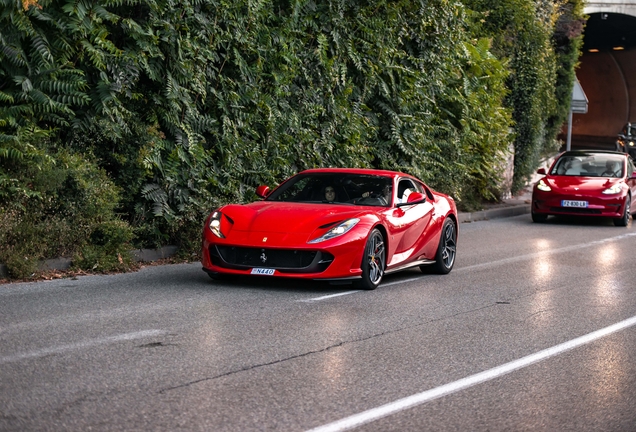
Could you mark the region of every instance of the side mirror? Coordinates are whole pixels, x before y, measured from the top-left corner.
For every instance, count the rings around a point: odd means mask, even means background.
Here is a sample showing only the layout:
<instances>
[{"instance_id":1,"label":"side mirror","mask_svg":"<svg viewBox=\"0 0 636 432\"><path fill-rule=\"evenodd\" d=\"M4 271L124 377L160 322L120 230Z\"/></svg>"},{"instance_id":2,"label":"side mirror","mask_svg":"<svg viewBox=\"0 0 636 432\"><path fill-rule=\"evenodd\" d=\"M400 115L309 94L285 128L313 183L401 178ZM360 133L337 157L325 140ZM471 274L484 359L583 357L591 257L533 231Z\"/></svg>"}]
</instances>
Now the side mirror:
<instances>
[{"instance_id":1,"label":"side mirror","mask_svg":"<svg viewBox=\"0 0 636 432\"><path fill-rule=\"evenodd\" d=\"M260 185L262 186L257 187L256 192L255 192L258 197L262 198L266 198L270 193L270 189L269 187L265 185Z\"/></svg>"},{"instance_id":2,"label":"side mirror","mask_svg":"<svg viewBox=\"0 0 636 432\"><path fill-rule=\"evenodd\" d=\"M403 203L398 203L397 205L398 207L410 205L418 204L422 203L426 201L426 195L422 193L416 192L412 192L407 198L407 202Z\"/></svg>"},{"instance_id":3,"label":"side mirror","mask_svg":"<svg viewBox=\"0 0 636 432\"><path fill-rule=\"evenodd\" d=\"M546 175L546 172L545 168L540 168L537 170L537 174L544 175Z\"/></svg>"},{"instance_id":4,"label":"side mirror","mask_svg":"<svg viewBox=\"0 0 636 432\"><path fill-rule=\"evenodd\" d=\"M636 179L636 171L634 171L631 176L631 179Z\"/></svg>"}]
</instances>

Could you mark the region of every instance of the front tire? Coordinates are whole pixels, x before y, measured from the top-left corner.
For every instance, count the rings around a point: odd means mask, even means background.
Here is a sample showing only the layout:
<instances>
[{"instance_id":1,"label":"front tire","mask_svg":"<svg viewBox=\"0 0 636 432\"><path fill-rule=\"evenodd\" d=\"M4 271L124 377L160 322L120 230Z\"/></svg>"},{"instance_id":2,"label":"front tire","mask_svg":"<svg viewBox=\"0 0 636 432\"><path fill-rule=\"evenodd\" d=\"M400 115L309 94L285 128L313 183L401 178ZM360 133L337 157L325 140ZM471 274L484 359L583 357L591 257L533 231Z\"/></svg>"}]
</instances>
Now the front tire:
<instances>
[{"instance_id":1,"label":"front tire","mask_svg":"<svg viewBox=\"0 0 636 432\"><path fill-rule=\"evenodd\" d=\"M454 265L456 254L457 231L455 223L452 219L447 218L444 222L441 232L440 242L439 243L435 258L435 263L429 266L422 266L421 270L424 272L428 272L429 268L433 273L442 274L448 274L452 269Z\"/></svg>"},{"instance_id":2,"label":"front tire","mask_svg":"<svg viewBox=\"0 0 636 432\"><path fill-rule=\"evenodd\" d=\"M630 195L627 195L623 215L621 218L617 218L613 220L615 226L619 226L624 227L628 225L631 215L631 209L630 211L631 203L631 199Z\"/></svg>"},{"instance_id":3,"label":"front tire","mask_svg":"<svg viewBox=\"0 0 636 432\"><path fill-rule=\"evenodd\" d=\"M362 280L356 281L354 285L358 288L366 290L374 290L381 282L386 264L386 252L384 238L378 229L373 229L367 240L364 252L361 266L362 272Z\"/></svg>"}]
</instances>

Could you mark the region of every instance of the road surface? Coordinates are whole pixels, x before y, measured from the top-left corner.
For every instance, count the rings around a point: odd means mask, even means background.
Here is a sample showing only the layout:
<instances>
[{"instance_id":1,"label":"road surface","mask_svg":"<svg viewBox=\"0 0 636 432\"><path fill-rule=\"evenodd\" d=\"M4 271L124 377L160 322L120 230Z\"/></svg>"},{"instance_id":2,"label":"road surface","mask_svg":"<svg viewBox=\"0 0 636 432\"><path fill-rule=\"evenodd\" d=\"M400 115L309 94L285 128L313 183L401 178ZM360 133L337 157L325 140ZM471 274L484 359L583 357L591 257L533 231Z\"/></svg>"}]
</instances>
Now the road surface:
<instances>
[{"instance_id":1,"label":"road surface","mask_svg":"<svg viewBox=\"0 0 636 432\"><path fill-rule=\"evenodd\" d=\"M365 292L320 283L266 279L219 282L210 280L197 263L148 267L136 273L0 285L0 431L306 431L310 430L405 431L524 431L636 431L636 227L615 228L610 220L551 219L547 224L533 224L527 214L519 217L461 224L456 266L449 276L423 275L416 269L387 277L378 290Z\"/></svg>"}]
</instances>

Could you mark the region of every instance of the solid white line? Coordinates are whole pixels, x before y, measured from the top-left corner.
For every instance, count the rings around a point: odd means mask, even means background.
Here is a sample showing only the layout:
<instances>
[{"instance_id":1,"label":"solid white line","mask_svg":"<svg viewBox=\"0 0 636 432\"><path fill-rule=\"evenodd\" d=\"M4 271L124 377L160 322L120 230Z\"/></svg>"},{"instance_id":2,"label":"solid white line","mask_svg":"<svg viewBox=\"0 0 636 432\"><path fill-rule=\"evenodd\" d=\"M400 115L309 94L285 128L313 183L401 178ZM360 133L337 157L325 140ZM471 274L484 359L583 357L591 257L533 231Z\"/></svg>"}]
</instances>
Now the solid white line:
<instances>
[{"instance_id":1,"label":"solid white line","mask_svg":"<svg viewBox=\"0 0 636 432\"><path fill-rule=\"evenodd\" d=\"M309 299L301 300L299 301L306 302L310 302L323 300L335 297L337 297L351 294L361 292L361 290L352 290L354 291L350 291L334 294Z\"/></svg>"},{"instance_id":2,"label":"solid white line","mask_svg":"<svg viewBox=\"0 0 636 432\"><path fill-rule=\"evenodd\" d=\"M522 358L474 375L383 405L310 430L307 432L334 432L345 431L430 401L493 379L583 345L632 326L636 325L636 316L630 318L615 324Z\"/></svg>"},{"instance_id":3,"label":"solid white line","mask_svg":"<svg viewBox=\"0 0 636 432\"><path fill-rule=\"evenodd\" d=\"M118 335L108 337L99 339L87 340L87 341L47 348L26 353L18 354L4 357L0 357L0 364L9 363L32 358L42 357L47 355L63 353L63 352L73 350L91 347L117 342L136 339L164 334L166 332L159 330L146 330L143 331Z\"/></svg>"}]
</instances>

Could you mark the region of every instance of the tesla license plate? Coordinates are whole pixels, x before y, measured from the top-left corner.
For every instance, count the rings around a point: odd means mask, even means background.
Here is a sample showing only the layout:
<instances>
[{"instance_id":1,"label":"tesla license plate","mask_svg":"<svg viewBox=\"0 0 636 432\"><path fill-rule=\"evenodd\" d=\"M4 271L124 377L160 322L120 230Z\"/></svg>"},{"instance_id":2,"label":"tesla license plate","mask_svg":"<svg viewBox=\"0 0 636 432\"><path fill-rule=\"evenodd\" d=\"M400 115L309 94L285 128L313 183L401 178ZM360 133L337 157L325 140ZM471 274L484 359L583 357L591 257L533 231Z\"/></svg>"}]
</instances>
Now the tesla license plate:
<instances>
[{"instance_id":1,"label":"tesla license plate","mask_svg":"<svg viewBox=\"0 0 636 432\"><path fill-rule=\"evenodd\" d=\"M580 201L566 200L562 200L562 206L565 207L570 207L585 208L589 205L587 201Z\"/></svg>"},{"instance_id":2,"label":"tesla license plate","mask_svg":"<svg viewBox=\"0 0 636 432\"><path fill-rule=\"evenodd\" d=\"M251 274L264 275L274 275L275 269L269 268L252 268L251 273Z\"/></svg>"}]
</instances>

